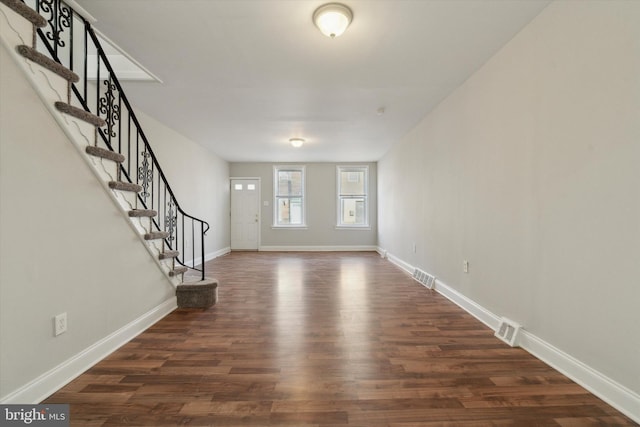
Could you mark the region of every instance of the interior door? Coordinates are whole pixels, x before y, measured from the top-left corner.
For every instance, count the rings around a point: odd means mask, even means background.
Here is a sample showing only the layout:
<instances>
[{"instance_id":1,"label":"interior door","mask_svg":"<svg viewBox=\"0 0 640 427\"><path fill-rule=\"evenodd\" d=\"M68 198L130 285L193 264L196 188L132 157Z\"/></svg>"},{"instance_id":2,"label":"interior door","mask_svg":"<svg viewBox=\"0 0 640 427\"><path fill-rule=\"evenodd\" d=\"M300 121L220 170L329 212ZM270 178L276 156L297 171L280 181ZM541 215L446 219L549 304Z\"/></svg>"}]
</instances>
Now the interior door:
<instances>
[{"instance_id":1,"label":"interior door","mask_svg":"<svg viewBox=\"0 0 640 427\"><path fill-rule=\"evenodd\" d=\"M260 217L259 203L260 197L260 181L257 179L251 179L235 178L231 180L231 250L257 250L259 243Z\"/></svg>"}]
</instances>

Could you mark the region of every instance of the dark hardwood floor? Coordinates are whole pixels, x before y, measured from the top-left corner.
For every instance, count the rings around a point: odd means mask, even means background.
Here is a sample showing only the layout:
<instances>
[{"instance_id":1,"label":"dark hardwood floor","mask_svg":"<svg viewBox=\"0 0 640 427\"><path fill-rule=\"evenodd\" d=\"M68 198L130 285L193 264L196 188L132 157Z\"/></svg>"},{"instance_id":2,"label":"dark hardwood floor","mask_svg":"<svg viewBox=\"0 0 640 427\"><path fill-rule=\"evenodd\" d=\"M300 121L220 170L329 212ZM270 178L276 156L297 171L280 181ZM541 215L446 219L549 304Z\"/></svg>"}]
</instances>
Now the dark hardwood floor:
<instances>
[{"instance_id":1,"label":"dark hardwood floor","mask_svg":"<svg viewBox=\"0 0 640 427\"><path fill-rule=\"evenodd\" d=\"M262 253L238 252L208 262L208 272L220 281L218 304L208 310L182 309L174 312L49 398L46 403L70 403L72 426L177 426L361 426L365 427L468 426L628 426L636 424L599 399L521 349L509 347L494 337L492 331L436 292L427 290L376 253Z\"/></svg>"}]
</instances>

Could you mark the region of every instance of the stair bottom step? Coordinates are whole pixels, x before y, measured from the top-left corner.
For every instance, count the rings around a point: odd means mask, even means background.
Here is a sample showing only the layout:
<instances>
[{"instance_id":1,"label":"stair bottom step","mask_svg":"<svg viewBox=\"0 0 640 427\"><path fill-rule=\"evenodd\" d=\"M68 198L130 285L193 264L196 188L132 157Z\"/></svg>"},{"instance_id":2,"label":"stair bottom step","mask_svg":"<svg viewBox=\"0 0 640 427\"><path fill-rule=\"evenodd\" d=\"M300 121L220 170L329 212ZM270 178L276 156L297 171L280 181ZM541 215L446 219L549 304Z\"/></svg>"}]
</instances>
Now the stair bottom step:
<instances>
[{"instance_id":1,"label":"stair bottom step","mask_svg":"<svg viewBox=\"0 0 640 427\"><path fill-rule=\"evenodd\" d=\"M178 307L183 308L209 308L217 302L218 296L218 283L216 279L206 278L204 280L192 283L185 283L178 285L176 289L177 303Z\"/></svg>"}]
</instances>

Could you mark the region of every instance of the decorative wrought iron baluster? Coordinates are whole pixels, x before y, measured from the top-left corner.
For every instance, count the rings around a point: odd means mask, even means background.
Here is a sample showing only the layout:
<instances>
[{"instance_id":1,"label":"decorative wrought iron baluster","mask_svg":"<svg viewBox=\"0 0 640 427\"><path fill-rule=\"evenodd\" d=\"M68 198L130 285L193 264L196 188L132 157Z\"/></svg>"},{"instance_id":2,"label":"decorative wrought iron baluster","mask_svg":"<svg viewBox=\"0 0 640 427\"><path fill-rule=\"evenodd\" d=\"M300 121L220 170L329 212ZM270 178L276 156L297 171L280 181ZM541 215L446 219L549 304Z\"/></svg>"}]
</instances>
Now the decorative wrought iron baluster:
<instances>
[{"instance_id":1,"label":"decorative wrought iron baluster","mask_svg":"<svg viewBox=\"0 0 640 427\"><path fill-rule=\"evenodd\" d=\"M168 208L165 219L165 231L169 232L169 236L167 239L173 248L173 244L172 244L176 237L174 235L176 230L177 220L177 214L175 208L175 204L174 199L170 198L167 204Z\"/></svg>"},{"instance_id":2,"label":"decorative wrought iron baluster","mask_svg":"<svg viewBox=\"0 0 640 427\"><path fill-rule=\"evenodd\" d=\"M116 129L116 123L119 123L120 119L120 106L116 99L117 88L110 75L109 79L103 81L105 88L104 96L100 97L98 108L100 114L104 115L106 130L106 134L109 138L110 141L117 136Z\"/></svg>"},{"instance_id":3,"label":"decorative wrought iron baluster","mask_svg":"<svg viewBox=\"0 0 640 427\"><path fill-rule=\"evenodd\" d=\"M39 0L38 5L40 14L44 16L47 21L49 25L49 29L45 31L46 38L52 41L56 41L54 49L57 44L57 30L56 25L57 21L56 16L56 11L57 9L53 2L56 0Z\"/></svg>"},{"instance_id":4,"label":"decorative wrought iron baluster","mask_svg":"<svg viewBox=\"0 0 640 427\"><path fill-rule=\"evenodd\" d=\"M72 10L58 0L40 0L38 5L39 5L40 10L46 14L47 21L49 24L49 29L45 32L46 38L52 42L55 55L57 56L59 47L65 47L66 43L63 39L62 34L65 30L65 28L70 28L72 23Z\"/></svg>"},{"instance_id":5,"label":"decorative wrought iron baluster","mask_svg":"<svg viewBox=\"0 0 640 427\"><path fill-rule=\"evenodd\" d=\"M148 161L151 155L148 151L144 151L140 153L143 158L141 166L138 167L138 179L143 188L143 192L140 193L140 197L143 198L145 205L148 198L151 194L149 192L149 186L153 178L153 171L151 167L151 163Z\"/></svg>"},{"instance_id":6,"label":"decorative wrought iron baluster","mask_svg":"<svg viewBox=\"0 0 640 427\"><path fill-rule=\"evenodd\" d=\"M72 23L72 10L61 2L58 2L59 6L59 12L57 17L58 21L57 30L57 40L58 46L63 47L67 46L61 35L65 32L65 28L71 29ZM68 34L69 40L71 40L71 33ZM71 64L68 65L71 66Z\"/></svg>"}]
</instances>

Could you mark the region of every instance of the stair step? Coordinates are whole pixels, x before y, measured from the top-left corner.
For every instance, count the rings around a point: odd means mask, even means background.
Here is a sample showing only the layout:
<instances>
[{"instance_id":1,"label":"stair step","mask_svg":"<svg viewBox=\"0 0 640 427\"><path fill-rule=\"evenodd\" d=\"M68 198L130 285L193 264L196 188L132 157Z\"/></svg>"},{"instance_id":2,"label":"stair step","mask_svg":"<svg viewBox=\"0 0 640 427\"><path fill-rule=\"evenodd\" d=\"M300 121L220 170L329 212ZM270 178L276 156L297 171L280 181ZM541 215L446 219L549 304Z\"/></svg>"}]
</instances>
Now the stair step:
<instances>
[{"instance_id":1,"label":"stair step","mask_svg":"<svg viewBox=\"0 0 640 427\"><path fill-rule=\"evenodd\" d=\"M205 278L204 280L193 283L183 283L178 285L176 289L177 303L178 307L183 308L209 308L217 302L218 296L218 281L213 278Z\"/></svg>"},{"instance_id":2,"label":"stair step","mask_svg":"<svg viewBox=\"0 0 640 427\"><path fill-rule=\"evenodd\" d=\"M79 81L79 76L75 73L56 61L39 52L33 48L25 45L20 45L16 47L16 51L22 56L30 60L55 73L70 82L75 83Z\"/></svg>"},{"instance_id":3,"label":"stair step","mask_svg":"<svg viewBox=\"0 0 640 427\"><path fill-rule=\"evenodd\" d=\"M125 161L125 156L121 154L105 149L99 147L91 146L87 146L85 150L86 153L93 156L107 159L113 161L117 163L121 163Z\"/></svg>"},{"instance_id":4,"label":"stair step","mask_svg":"<svg viewBox=\"0 0 640 427\"><path fill-rule=\"evenodd\" d=\"M169 259L175 258L179 256L179 251L166 251L164 252L159 254L159 258L160 260Z\"/></svg>"},{"instance_id":5,"label":"stair step","mask_svg":"<svg viewBox=\"0 0 640 427\"><path fill-rule=\"evenodd\" d=\"M34 10L26 5L20 0L0 0L1 2L37 27L43 27L47 25L45 18L40 15Z\"/></svg>"},{"instance_id":6,"label":"stair step","mask_svg":"<svg viewBox=\"0 0 640 427\"><path fill-rule=\"evenodd\" d=\"M157 211L148 209L135 209L129 211L128 214L129 217L153 217L157 216Z\"/></svg>"},{"instance_id":7,"label":"stair step","mask_svg":"<svg viewBox=\"0 0 640 427\"><path fill-rule=\"evenodd\" d=\"M64 102L58 101L54 103L57 110L61 112L70 115L93 125L97 127L103 127L106 123L103 119L80 108L76 107Z\"/></svg>"},{"instance_id":8,"label":"stair step","mask_svg":"<svg viewBox=\"0 0 640 427\"><path fill-rule=\"evenodd\" d=\"M170 235L168 232L158 231L154 232L152 232L144 234L144 239L146 240L165 239L169 237Z\"/></svg>"},{"instance_id":9,"label":"stair step","mask_svg":"<svg viewBox=\"0 0 640 427\"><path fill-rule=\"evenodd\" d=\"M125 191L135 192L138 193L142 191L143 187L137 184L133 183L126 182L120 181L110 181L108 184L109 188L116 190Z\"/></svg>"},{"instance_id":10,"label":"stair step","mask_svg":"<svg viewBox=\"0 0 640 427\"><path fill-rule=\"evenodd\" d=\"M174 277L184 273L188 271L188 268L183 266L178 266L180 267L176 267L168 273L170 277Z\"/></svg>"}]
</instances>

